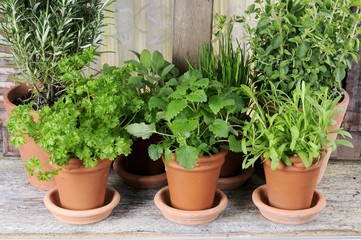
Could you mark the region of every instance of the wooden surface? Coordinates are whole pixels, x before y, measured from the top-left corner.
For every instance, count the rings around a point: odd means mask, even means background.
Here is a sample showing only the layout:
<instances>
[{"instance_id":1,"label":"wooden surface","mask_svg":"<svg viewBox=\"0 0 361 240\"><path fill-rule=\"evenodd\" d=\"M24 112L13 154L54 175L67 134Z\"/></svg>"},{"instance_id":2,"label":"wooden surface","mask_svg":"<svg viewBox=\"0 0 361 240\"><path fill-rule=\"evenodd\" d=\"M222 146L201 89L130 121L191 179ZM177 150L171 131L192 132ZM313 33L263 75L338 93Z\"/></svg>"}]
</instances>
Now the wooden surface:
<instances>
[{"instance_id":1,"label":"wooden surface","mask_svg":"<svg viewBox=\"0 0 361 240\"><path fill-rule=\"evenodd\" d=\"M229 201L228 207L213 223L197 226L184 226L175 224L163 218L160 212L153 203L153 197L158 189L146 190L132 188L126 185L111 171L108 183L119 191L122 197L119 204L108 218L101 222L88 225L69 225L56 220L42 203L45 192L34 189L25 182L25 174L19 159L0 159L0 239L15 238L49 239L53 238L122 239L221 239L227 237L231 239L253 237L257 239L279 239L279 236L287 237L296 236L305 239L361 239L361 233L361 176L361 161L332 161L329 165L324 178L318 188L326 196L327 205L324 211L311 223L297 226L276 224L263 218L251 200L252 191L258 186L262 185L264 181L259 171L242 187L235 190L225 191Z\"/></svg>"},{"instance_id":2,"label":"wooden surface","mask_svg":"<svg viewBox=\"0 0 361 240\"><path fill-rule=\"evenodd\" d=\"M183 72L188 69L188 65L184 58L187 58L192 63L196 62L198 49L202 46L203 43L210 43L211 39L212 31L213 5L213 0L174 0L173 41L173 58L172 62Z\"/></svg>"}]
</instances>

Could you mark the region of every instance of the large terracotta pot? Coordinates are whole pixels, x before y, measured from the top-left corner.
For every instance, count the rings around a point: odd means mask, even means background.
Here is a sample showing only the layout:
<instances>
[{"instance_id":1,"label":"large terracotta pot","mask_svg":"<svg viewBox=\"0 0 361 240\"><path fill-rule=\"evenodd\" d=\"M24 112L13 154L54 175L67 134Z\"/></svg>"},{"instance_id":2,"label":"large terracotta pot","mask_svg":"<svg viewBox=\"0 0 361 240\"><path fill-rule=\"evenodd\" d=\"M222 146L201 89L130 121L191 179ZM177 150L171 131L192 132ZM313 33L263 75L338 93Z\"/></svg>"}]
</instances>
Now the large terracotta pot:
<instances>
[{"instance_id":1,"label":"large terracotta pot","mask_svg":"<svg viewBox=\"0 0 361 240\"><path fill-rule=\"evenodd\" d=\"M55 176L58 190L61 207L70 210L86 210L98 208L104 206L105 195L107 186L107 182L111 161L109 160L102 160L93 168L86 168L81 160L73 158L69 160L69 164L65 166L61 166L62 170L60 170L58 175ZM59 167L55 165L54 168Z\"/></svg>"},{"instance_id":2,"label":"large terracotta pot","mask_svg":"<svg viewBox=\"0 0 361 240\"><path fill-rule=\"evenodd\" d=\"M172 207L183 210L203 210L211 208L213 206L217 183L221 167L224 162L225 156L227 154L227 150L222 149L220 152L211 156L207 156L199 157L195 167L191 170L187 170L178 164L176 160L176 156L173 152L172 158L169 164L165 163L166 167L166 172L169 188L170 199ZM163 161L165 161L163 156Z\"/></svg>"},{"instance_id":3,"label":"large terracotta pot","mask_svg":"<svg viewBox=\"0 0 361 240\"><path fill-rule=\"evenodd\" d=\"M341 111L337 115L332 118L336 123L336 124L329 127L328 130L330 132L333 130L339 129L340 128L346 112L350 99L349 95L345 90L344 92L344 97L342 101L338 104L336 105L335 110L336 112ZM330 149L327 149L326 154L324 157L323 161L321 162L321 166L320 173L317 182L318 185L320 183L323 177L327 167L328 162L332 152L332 148L328 148ZM329 134L332 138L336 139L337 138L337 134L335 133L331 133Z\"/></svg>"},{"instance_id":4,"label":"large terracotta pot","mask_svg":"<svg viewBox=\"0 0 361 240\"><path fill-rule=\"evenodd\" d=\"M143 140L144 139L138 139L133 142L132 149L132 153L126 157L124 160L126 168L130 173L143 176L147 176L160 174L165 172L164 165L161 160L154 161L149 157L148 152L149 145L159 142L160 139L156 136L152 136L151 138Z\"/></svg>"},{"instance_id":5,"label":"large terracotta pot","mask_svg":"<svg viewBox=\"0 0 361 240\"><path fill-rule=\"evenodd\" d=\"M25 166L27 160L33 157L38 157L43 171L51 171L52 169L49 164L49 160L50 154L48 153L42 148L35 143L33 139L28 136L29 135L23 134L26 140L26 144L20 146L19 149L21 159ZM17 85L5 92L3 97L4 101L4 105L9 119L13 110L17 106L13 102L18 98L27 94L32 87ZM29 183L36 188L42 190L50 190L56 186L55 179L53 178L49 181L39 181L35 176L30 176L26 170L25 170ZM38 119L38 115L36 111L31 112L36 122Z\"/></svg>"},{"instance_id":6,"label":"large terracotta pot","mask_svg":"<svg viewBox=\"0 0 361 240\"><path fill-rule=\"evenodd\" d=\"M310 208L315 191L320 168L320 164L318 163L308 168L305 168L300 158L296 157L291 157L291 160L295 165L290 167L280 162L276 170L271 170L271 161L267 160L263 162L267 188L269 204L273 207L286 210L298 210Z\"/></svg>"}]
</instances>

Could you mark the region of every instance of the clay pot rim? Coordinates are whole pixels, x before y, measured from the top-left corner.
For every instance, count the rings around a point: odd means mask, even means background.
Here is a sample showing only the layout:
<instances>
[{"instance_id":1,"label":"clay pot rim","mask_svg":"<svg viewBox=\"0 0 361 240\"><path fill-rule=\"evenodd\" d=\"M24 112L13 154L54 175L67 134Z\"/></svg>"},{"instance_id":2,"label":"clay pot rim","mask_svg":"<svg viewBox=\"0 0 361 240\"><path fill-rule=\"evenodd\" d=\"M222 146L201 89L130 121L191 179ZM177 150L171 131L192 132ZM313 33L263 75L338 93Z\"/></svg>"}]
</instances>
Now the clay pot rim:
<instances>
[{"instance_id":1,"label":"clay pot rim","mask_svg":"<svg viewBox=\"0 0 361 240\"><path fill-rule=\"evenodd\" d=\"M92 209L86 210L71 210L63 208L57 205L53 202L51 200L51 196L55 194L58 194L58 189L57 187L52 189L47 192L44 198L44 203L47 209L54 214L65 217L68 217L80 219L92 217L98 215L103 214L106 212L110 211L116 207L120 201L121 197L118 191L116 191L113 187L107 186L106 193L106 195L110 193L112 194L111 201L107 204L99 208Z\"/></svg>"},{"instance_id":2,"label":"clay pot rim","mask_svg":"<svg viewBox=\"0 0 361 240\"><path fill-rule=\"evenodd\" d=\"M165 215L179 218L183 222L180 224L191 225L195 225L207 223L212 221L217 218L220 213L224 211L228 204L228 198L221 190L217 189L215 194L219 196L220 201L217 205L209 209L201 210L182 210L174 208L162 201L162 195L169 193L169 187L167 186L159 190L154 197L154 202L157 207L162 213L166 217ZM215 217L211 219L206 218L210 215L214 215ZM172 221L171 219L168 220ZM180 222L175 222L178 223Z\"/></svg>"},{"instance_id":3,"label":"clay pot rim","mask_svg":"<svg viewBox=\"0 0 361 240\"><path fill-rule=\"evenodd\" d=\"M123 160L126 158L120 157L114 161L113 166L114 171L120 176L122 177L127 184L133 187L150 188L154 188L162 186L166 184L167 182L166 173L164 172L159 174L146 176L142 175L138 175L128 172L124 167Z\"/></svg>"},{"instance_id":4,"label":"clay pot rim","mask_svg":"<svg viewBox=\"0 0 361 240\"><path fill-rule=\"evenodd\" d=\"M289 166L285 165L281 160L280 162L275 170L271 170L274 171L275 171L287 168L287 171L294 172L302 172L313 171L321 167L321 162L323 159L324 158L320 158L316 163L312 165L308 168L302 168L294 166ZM273 160L268 159L264 160L263 157L263 155L261 155L262 163L263 164L270 168L271 168L271 161Z\"/></svg>"},{"instance_id":5,"label":"clay pot rim","mask_svg":"<svg viewBox=\"0 0 361 240\"><path fill-rule=\"evenodd\" d=\"M319 198L316 204L312 204L311 208L299 210L290 210L280 209L273 207L262 201L261 195L267 197L267 185L265 184L256 189L252 194L252 198L253 202L260 211L263 216L271 220L277 222L275 219L271 219L266 216L284 219L287 219L288 222L278 222L283 224L295 224L297 220L302 220L300 219L307 218L300 224L308 222L314 219L314 217L324 209L326 205L326 200L323 194L319 191L315 189L313 199Z\"/></svg>"},{"instance_id":6,"label":"clay pot rim","mask_svg":"<svg viewBox=\"0 0 361 240\"><path fill-rule=\"evenodd\" d=\"M70 157L69 162L67 165L59 166L56 164L51 164L51 165L54 169L59 168L61 168L61 171L70 171L73 173L82 172L89 172L100 171L104 169L109 167L112 161L113 160L105 159L99 160L97 165L95 166L99 167L95 171L94 168L88 168L83 165L83 161L79 159L75 158L71 158Z\"/></svg>"},{"instance_id":7,"label":"clay pot rim","mask_svg":"<svg viewBox=\"0 0 361 240\"><path fill-rule=\"evenodd\" d=\"M228 177L221 177L218 179L218 183L217 187L222 190L230 190L236 188L240 186L251 177L254 171L254 167L250 167L244 170L243 172L241 168L236 176Z\"/></svg>"},{"instance_id":8,"label":"clay pot rim","mask_svg":"<svg viewBox=\"0 0 361 240\"><path fill-rule=\"evenodd\" d=\"M176 159L176 156L174 152L172 153L172 157L170 162L168 163L167 164L164 158L164 155L162 155L162 160L164 163L166 168L168 165L172 165L172 167L180 170L189 171L199 171L197 167L197 165L199 165L208 164L209 162L216 161L220 158L225 158L225 157L228 152L228 150L223 148L221 148L221 150L217 153L210 156L199 156L194 168L193 168L189 170L185 169L184 167L180 165Z\"/></svg>"}]
</instances>

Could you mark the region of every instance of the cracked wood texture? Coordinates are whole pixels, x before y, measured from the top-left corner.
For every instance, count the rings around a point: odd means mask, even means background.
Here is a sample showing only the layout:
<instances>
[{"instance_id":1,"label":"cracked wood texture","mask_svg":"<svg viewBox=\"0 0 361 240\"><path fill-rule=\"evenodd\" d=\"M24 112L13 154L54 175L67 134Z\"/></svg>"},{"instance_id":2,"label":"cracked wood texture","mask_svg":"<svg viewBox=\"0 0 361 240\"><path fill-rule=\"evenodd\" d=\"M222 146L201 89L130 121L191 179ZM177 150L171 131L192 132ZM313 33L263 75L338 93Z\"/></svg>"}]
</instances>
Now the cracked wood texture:
<instances>
[{"instance_id":1,"label":"cracked wood texture","mask_svg":"<svg viewBox=\"0 0 361 240\"><path fill-rule=\"evenodd\" d=\"M361 163L357 161L350 161L334 160L329 163L325 176L318 188L326 197L327 205L314 221L303 225L283 225L274 223L264 219L252 202L251 197L253 190L264 183L261 168L256 168L256 172L242 187L225 192L229 200L227 208L215 221L208 224L196 226L186 226L174 224L164 218L153 202L154 195L161 188L144 190L133 188L124 184L111 168L108 184L118 190L122 197L121 201L108 218L98 223L87 225L69 225L56 220L43 204L44 191L36 190L27 183L23 168L20 159L0 159L0 239L12 238L27 239L53 238L124 239L223 239L227 237L234 239L242 237L254 237L258 239L278 239L278 236L291 237L297 236L303 239L344 239L361 237L361 188Z\"/></svg>"}]
</instances>

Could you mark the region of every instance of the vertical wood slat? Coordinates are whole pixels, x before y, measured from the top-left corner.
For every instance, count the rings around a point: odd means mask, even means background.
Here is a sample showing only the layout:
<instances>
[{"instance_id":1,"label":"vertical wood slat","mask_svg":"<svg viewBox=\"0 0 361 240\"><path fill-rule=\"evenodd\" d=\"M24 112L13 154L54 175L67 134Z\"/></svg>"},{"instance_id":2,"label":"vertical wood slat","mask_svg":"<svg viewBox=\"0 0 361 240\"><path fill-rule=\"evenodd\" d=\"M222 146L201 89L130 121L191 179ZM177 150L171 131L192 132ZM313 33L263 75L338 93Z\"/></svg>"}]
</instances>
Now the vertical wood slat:
<instances>
[{"instance_id":1,"label":"vertical wood slat","mask_svg":"<svg viewBox=\"0 0 361 240\"><path fill-rule=\"evenodd\" d=\"M187 58L190 63L195 63L197 59L197 50L205 43L211 43L213 10L213 0L175 0L174 3L173 40L173 62L180 70L182 72L186 71L188 67L187 61L184 59Z\"/></svg>"}]
</instances>

